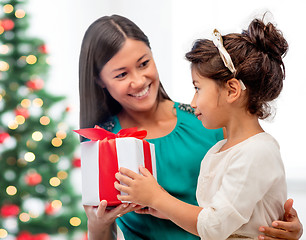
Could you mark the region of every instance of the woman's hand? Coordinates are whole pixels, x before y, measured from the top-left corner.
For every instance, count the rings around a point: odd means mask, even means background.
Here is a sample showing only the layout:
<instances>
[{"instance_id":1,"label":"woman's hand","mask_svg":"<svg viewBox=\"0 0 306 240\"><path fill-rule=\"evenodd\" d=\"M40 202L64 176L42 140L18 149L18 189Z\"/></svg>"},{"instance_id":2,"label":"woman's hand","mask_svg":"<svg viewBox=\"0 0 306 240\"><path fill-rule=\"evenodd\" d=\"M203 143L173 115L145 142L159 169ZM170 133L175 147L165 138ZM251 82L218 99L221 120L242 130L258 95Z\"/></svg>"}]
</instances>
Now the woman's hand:
<instances>
[{"instance_id":1,"label":"woman's hand","mask_svg":"<svg viewBox=\"0 0 306 240\"><path fill-rule=\"evenodd\" d=\"M116 229L115 220L126 213L137 210L141 208L135 204L131 204L125 203L121 204L115 208L110 210L106 210L107 204L107 200L102 200L97 208L92 206L83 205L88 219L88 239L93 240L116 239Z\"/></svg>"},{"instance_id":2,"label":"woman's hand","mask_svg":"<svg viewBox=\"0 0 306 240\"><path fill-rule=\"evenodd\" d=\"M273 227L264 227L262 226L258 229L266 235L261 235L257 238L260 239L270 240L277 239L284 239L295 240L299 239L302 235L303 231L303 227L301 223L298 218L296 210L292 208L293 204L293 200L292 199L288 199L284 205L285 212L284 217L284 221L274 221L272 224Z\"/></svg>"}]
</instances>

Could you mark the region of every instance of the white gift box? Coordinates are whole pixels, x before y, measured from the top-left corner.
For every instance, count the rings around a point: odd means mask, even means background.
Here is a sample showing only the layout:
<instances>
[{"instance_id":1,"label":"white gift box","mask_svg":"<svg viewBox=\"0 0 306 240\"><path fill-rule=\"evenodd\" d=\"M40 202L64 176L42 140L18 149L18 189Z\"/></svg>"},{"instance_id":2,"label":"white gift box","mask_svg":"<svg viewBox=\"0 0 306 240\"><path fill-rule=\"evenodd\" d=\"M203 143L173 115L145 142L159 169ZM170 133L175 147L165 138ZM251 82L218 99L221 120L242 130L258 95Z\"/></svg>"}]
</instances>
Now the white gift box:
<instances>
[{"instance_id":1,"label":"white gift box","mask_svg":"<svg viewBox=\"0 0 306 240\"><path fill-rule=\"evenodd\" d=\"M148 143L147 141L138 139L133 137L125 137L121 138L117 138L108 140L107 139L96 141L81 142L81 161L82 183L82 201L83 205L87 205L98 206L101 200L107 200L109 206L116 206L122 202L117 199L117 195L121 193L114 188L115 174L121 166L127 168L139 174L139 166L141 165L147 168L155 178L157 177L156 170L156 164L154 144Z\"/></svg>"}]
</instances>

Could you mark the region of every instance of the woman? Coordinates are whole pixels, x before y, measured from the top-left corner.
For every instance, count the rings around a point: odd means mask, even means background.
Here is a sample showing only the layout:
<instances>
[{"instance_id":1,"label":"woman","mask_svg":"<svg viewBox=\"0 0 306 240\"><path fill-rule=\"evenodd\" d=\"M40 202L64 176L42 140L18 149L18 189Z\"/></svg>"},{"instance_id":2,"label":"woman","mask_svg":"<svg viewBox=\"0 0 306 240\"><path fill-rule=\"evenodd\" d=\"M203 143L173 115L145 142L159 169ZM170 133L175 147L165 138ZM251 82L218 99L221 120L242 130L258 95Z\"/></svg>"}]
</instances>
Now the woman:
<instances>
[{"instance_id":1,"label":"woman","mask_svg":"<svg viewBox=\"0 0 306 240\"><path fill-rule=\"evenodd\" d=\"M224 137L221 129L215 130L206 130L196 118L190 106L171 101L161 84L152 54L148 38L132 21L120 16L115 15L103 17L95 21L86 31L81 48L79 73L80 79L80 128L92 127L97 124L109 131L117 132L122 128L136 127L140 130L144 128L148 132L147 141L155 144L157 163L157 179L161 186L171 194L183 201L193 204L197 204L195 194L200 163L209 148ZM140 215L130 211L139 210L139 206L123 204L111 210L106 210L107 202L102 200L97 210L89 206L84 206L88 219L89 239L114 239L116 231L115 222L119 225L126 239L199 239L184 231L168 220L155 217L162 217L152 209L142 210ZM294 217L291 223L278 222L285 230L265 228L268 235L273 230L276 237L298 239L301 229L298 219ZM295 229L291 232L291 226Z\"/></svg>"}]
</instances>

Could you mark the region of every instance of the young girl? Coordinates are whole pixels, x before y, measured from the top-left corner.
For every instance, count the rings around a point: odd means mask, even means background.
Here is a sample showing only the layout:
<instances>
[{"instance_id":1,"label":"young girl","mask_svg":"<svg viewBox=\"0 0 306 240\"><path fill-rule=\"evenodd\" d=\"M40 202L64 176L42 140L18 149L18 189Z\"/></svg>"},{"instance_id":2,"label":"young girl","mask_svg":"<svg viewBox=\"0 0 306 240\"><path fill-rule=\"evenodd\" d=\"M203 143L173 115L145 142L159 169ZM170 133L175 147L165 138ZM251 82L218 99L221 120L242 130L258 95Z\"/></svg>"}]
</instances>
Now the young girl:
<instances>
[{"instance_id":1,"label":"young girl","mask_svg":"<svg viewBox=\"0 0 306 240\"><path fill-rule=\"evenodd\" d=\"M283 205L286 199L286 187L284 167L281 159L278 142L261 128L258 119L264 119L271 113L267 103L277 98L282 89L285 71L282 59L288 48L288 44L278 29L271 23L265 24L261 20L255 19L250 24L248 30L238 34L229 34L222 37L216 29L213 34L213 41L205 39L196 41L191 51L186 54L186 58L191 62L192 77L196 92L191 104L194 109L196 115L206 128L213 129L225 127L227 132L227 139L220 141L209 150L202 161L196 194L199 207L180 201L163 190L145 167L140 167L142 176L122 167L116 177L123 185L116 182L115 186L117 190L128 193L127 196L117 196L120 201L129 201L155 209L184 229L204 239L257 239L259 226L263 224L269 225L273 221L283 217Z\"/></svg>"}]
</instances>

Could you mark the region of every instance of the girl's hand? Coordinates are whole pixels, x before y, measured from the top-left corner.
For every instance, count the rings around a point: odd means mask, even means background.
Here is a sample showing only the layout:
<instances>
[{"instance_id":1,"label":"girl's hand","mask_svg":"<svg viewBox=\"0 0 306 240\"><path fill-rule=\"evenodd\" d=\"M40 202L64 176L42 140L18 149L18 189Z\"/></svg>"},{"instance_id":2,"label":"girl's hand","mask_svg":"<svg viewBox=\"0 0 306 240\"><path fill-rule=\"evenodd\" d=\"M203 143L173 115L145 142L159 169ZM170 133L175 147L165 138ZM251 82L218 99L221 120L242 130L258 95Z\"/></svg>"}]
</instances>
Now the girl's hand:
<instances>
[{"instance_id":1,"label":"girl's hand","mask_svg":"<svg viewBox=\"0 0 306 240\"><path fill-rule=\"evenodd\" d=\"M91 240L112 239L116 239L116 234L115 219L123 215L128 212L138 210L140 207L135 204L129 204L127 203L121 204L115 208L110 210L106 210L107 204L107 200L102 200L97 208L92 206L83 205L84 209L86 213L88 220L88 231L89 239Z\"/></svg>"},{"instance_id":2,"label":"girl's hand","mask_svg":"<svg viewBox=\"0 0 306 240\"><path fill-rule=\"evenodd\" d=\"M118 199L122 201L127 201L139 204L145 206L151 206L152 203L156 198L161 191L164 191L160 186L152 175L147 169L142 166L139 167L141 175L136 173L126 168L120 168L119 173L116 173L116 177L122 184L115 182L115 188L120 191L127 193L129 195L118 195Z\"/></svg>"},{"instance_id":3,"label":"girl's hand","mask_svg":"<svg viewBox=\"0 0 306 240\"><path fill-rule=\"evenodd\" d=\"M168 218L158 211L157 210L150 207L145 207L147 208L143 208L135 211L136 213L141 214L149 214L155 217L162 219L168 219L166 220L170 219Z\"/></svg>"},{"instance_id":4,"label":"girl's hand","mask_svg":"<svg viewBox=\"0 0 306 240\"><path fill-rule=\"evenodd\" d=\"M286 239L295 240L299 239L302 235L303 231L303 227L301 223L298 218L296 210L292 207L293 203L293 199L288 199L284 205L285 212L284 217L284 221L274 221L272 224L273 227L264 227L262 226L258 229L266 235L261 235L257 238L259 239L264 239L268 240L277 239Z\"/></svg>"}]
</instances>

